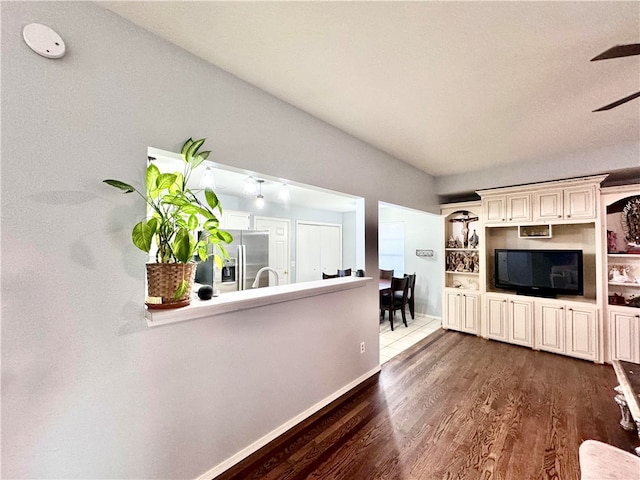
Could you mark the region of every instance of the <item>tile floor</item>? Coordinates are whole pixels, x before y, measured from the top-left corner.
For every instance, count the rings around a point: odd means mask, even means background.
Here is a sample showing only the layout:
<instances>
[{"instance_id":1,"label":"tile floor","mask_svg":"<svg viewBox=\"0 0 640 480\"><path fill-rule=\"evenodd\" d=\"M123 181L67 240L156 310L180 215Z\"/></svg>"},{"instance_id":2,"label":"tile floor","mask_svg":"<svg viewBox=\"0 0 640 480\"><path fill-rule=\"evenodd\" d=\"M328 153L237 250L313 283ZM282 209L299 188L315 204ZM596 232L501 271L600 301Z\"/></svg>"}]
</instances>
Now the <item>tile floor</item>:
<instances>
[{"instance_id":1,"label":"tile floor","mask_svg":"<svg viewBox=\"0 0 640 480\"><path fill-rule=\"evenodd\" d=\"M380 363L382 364L439 329L441 328L441 319L424 316L417 316L412 320L407 313L407 318L408 328L403 325L401 315L394 316L394 331L391 331L387 312L384 319L380 324Z\"/></svg>"}]
</instances>

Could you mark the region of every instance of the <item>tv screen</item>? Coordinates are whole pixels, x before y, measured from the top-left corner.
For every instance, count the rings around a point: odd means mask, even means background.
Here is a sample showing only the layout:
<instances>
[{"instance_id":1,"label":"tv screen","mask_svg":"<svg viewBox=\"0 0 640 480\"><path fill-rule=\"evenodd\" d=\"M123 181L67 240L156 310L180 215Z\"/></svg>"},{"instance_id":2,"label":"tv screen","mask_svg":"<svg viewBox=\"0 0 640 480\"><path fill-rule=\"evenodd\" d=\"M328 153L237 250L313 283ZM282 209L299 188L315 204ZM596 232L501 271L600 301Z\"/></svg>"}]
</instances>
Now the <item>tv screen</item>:
<instances>
[{"instance_id":1,"label":"tv screen","mask_svg":"<svg viewBox=\"0 0 640 480\"><path fill-rule=\"evenodd\" d=\"M556 295L583 295L583 250L536 250L514 249L495 249L495 258L494 280L496 288L513 289L519 293L552 297Z\"/></svg>"}]
</instances>

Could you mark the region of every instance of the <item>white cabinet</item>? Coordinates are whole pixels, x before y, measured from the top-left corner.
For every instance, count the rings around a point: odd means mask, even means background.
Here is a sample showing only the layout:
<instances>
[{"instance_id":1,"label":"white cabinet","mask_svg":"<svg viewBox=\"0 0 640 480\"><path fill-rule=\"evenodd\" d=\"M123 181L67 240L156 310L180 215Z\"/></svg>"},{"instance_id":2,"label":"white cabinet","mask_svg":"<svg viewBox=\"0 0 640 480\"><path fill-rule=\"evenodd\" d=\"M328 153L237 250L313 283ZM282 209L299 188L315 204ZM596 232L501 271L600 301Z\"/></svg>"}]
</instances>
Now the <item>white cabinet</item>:
<instances>
[{"instance_id":1,"label":"white cabinet","mask_svg":"<svg viewBox=\"0 0 640 480\"><path fill-rule=\"evenodd\" d=\"M531 193L516 194L493 196L483 199L483 213L485 223L515 223L530 222L532 218L531 207Z\"/></svg>"},{"instance_id":2,"label":"white cabinet","mask_svg":"<svg viewBox=\"0 0 640 480\"><path fill-rule=\"evenodd\" d=\"M511 194L506 197L507 211L507 222L526 222L531 221L532 217L531 208L531 195L527 192L522 194Z\"/></svg>"},{"instance_id":3,"label":"white cabinet","mask_svg":"<svg viewBox=\"0 0 640 480\"><path fill-rule=\"evenodd\" d=\"M640 184L602 188L602 211L606 221L603 229L604 287L604 295L609 323L609 339L608 350L612 359L640 363L640 257L631 243L629 232L637 228L638 214L640 203Z\"/></svg>"},{"instance_id":4,"label":"white cabinet","mask_svg":"<svg viewBox=\"0 0 640 480\"><path fill-rule=\"evenodd\" d=\"M614 359L636 363L640 363L640 313L628 307L609 307L609 316L611 328L612 355L612 359Z\"/></svg>"},{"instance_id":5,"label":"white cabinet","mask_svg":"<svg viewBox=\"0 0 640 480\"><path fill-rule=\"evenodd\" d=\"M560 301L548 300L536 300L535 333L535 348L561 354L594 361L598 360L598 319L597 308L593 306L576 304L566 304Z\"/></svg>"},{"instance_id":6,"label":"white cabinet","mask_svg":"<svg viewBox=\"0 0 640 480\"><path fill-rule=\"evenodd\" d=\"M534 343L533 321L534 305L534 301L523 297L517 297L508 300L508 342L524 346L533 347Z\"/></svg>"},{"instance_id":7,"label":"white cabinet","mask_svg":"<svg viewBox=\"0 0 640 480\"><path fill-rule=\"evenodd\" d=\"M506 196L496 196L494 197L487 197L482 203L484 224L498 223L502 223L506 222Z\"/></svg>"},{"instance_id":8,"label":"white cabinet","mask_svg":"<svg viewBox=\"0 0 640 480\"><path fill-rule=\"evenodd\" d=\"M220 228L226 230L250 230L250 212L228 210L224 210L222 216L220 220Z\"/></svg>"},{"instance_id":9,"label":"white cabinet","mask_svg":"<svg viewBox=\"0 0 640 480\"><path fill-rule=\"evenodd\" d=\"M487 337L491 339L503 341L524 346L533 347L533 300L524 297L509 295L490 293L486 295L486 301L485 316L487 324Z\"/></svg>"},{"instance_id":10,"label":"white cabinet","mask_svg":"<svg viewBox=\"0 0 640 480\"><path fill-rule=\"evenodd\" d=\"M509 187L477 191L482 199L484 221L486 225L540 223L548 222L555 223L566 222L571 223L577 220L595 220L597 213L598 194L599 184L606 176L594 176L573 180L541 183L518 187Z\"/></svg>"},{"instance_id":11,"label":"white cabinet","mask_svg":"<svg viewBox=\"0 0 640 480\"><path fill-rule=\"evenodd\" d=\"M596 203L595 199L596 195L595 186L585 186L581 187L568 188L564 190L564 209L563 207L564 218L568 220L587 219L592 219L596 217Z\"/></svg>"},{"instance_id":12,"label":"white cabinet","mask_svg":"<svg viewBox=\"0 0 640 480\"><path fill-rule=\"evenodd\" d=\"M583 186L560 189L544 189L534 194L534 222L546 221L595 219L596 215L596 190L594 185Z\"/></svg>"},{"instance_id":13,"label":"white cabinet","mask_svg":"<svg viewBox=\"0 0 640 480\"><path fill-rule=\"evenodd\" d=\"M505 295L491 294L486 294L485 299L485 316L487 328L487 337L494 340L508 341L507 324L508 320L507 313L507 298Z\"/></svg>"},{"instance_id":14,"label":"white cabinet","mask_svg":"<svg viewBox=\"0 0 640 480\"><path fill-rule=\"evenodd\" d=\"M443 321L443 327L468 333L479 334L480 330L480 294L453 288L445 288L445 313Z\"/></svg>"},{"instance_id":15,"label":"white cabinet","mask_svg":"<svg viewBox=\"0 0 640 480\"><path fill-rule=\"evenodd\" d=\"M564 214L563 209L563 189L551 189L537 192L534 196L534 221L548 221L562 219Z\"/></svg>"},{"instance_id":16,"label":"white cabinet","mask_svg":"<svg viewBox=\"0 0 640 480\"><path fill-rule=\"evenodd\" d=\"M574 357L596 361L598 356L598 313L595 307L567 305L566 322L566 354Z\"/></svg>"},{"instance_id":17,"label":"white cabinet","mask_svg":"<svg viewBox=\"0 0 640 480\"><path fill-rule=\"evenodd\" d=\"M565 345L565 307L554 302L552 303L545 301L536 301L535 336L535 348L556 353L565 353L564 343Z\"/></svg>"}]
</instances>

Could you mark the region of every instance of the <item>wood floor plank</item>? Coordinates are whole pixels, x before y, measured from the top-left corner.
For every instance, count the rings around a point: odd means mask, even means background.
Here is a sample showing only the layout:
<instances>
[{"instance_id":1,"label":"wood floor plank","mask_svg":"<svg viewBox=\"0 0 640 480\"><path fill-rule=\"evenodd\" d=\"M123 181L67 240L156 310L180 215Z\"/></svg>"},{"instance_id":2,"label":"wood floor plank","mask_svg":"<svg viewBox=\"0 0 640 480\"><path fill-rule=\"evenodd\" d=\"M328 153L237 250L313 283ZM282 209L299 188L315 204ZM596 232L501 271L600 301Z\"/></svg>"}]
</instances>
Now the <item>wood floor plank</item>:
<instances>
[{"instance_id":1,"label":"wood floor plank","mask_svg":"<svg viewBox=\"0 0 640 480\"><path fill-rule=\"evenodd\" d=\"M245 479L400 480L438 479L495 480L530 479L579 480L578 446L591 437L630 451L638 438L619 427L619 410L613 399L616 380L612 367L506 344L451 331L438 331L383 365L381 373L360 390L310 420L302 428L293 430L220 476L219 480Z\"/></svg>"}]
</instances>

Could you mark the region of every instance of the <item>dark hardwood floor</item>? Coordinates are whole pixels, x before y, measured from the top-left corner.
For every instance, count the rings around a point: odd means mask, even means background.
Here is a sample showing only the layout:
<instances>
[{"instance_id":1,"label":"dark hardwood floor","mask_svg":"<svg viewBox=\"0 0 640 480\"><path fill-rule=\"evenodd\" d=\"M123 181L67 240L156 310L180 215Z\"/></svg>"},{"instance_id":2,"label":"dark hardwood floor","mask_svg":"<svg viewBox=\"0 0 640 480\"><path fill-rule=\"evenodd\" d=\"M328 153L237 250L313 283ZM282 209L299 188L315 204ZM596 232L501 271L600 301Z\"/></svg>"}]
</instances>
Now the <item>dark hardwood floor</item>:
<instances>
[{"instance_id":1,"label":"dark hardwood floor","mask_svg":"<svg viewBox=\"0 0 640 480\"><path fill-rule=\"evenodd\" d=\"M499 479L510 480L551 479L566 480L579 479L578 448L583 439L597 439L627 450L636 445L637 437L619 427L620 413L613 399L616 380L612 367L501 343L451 331L439 331L383 365L382 372L351 396L340 400L223 474L217 479L375 479L398 480L429 479Z\"/></svg>"}]
</instances>

